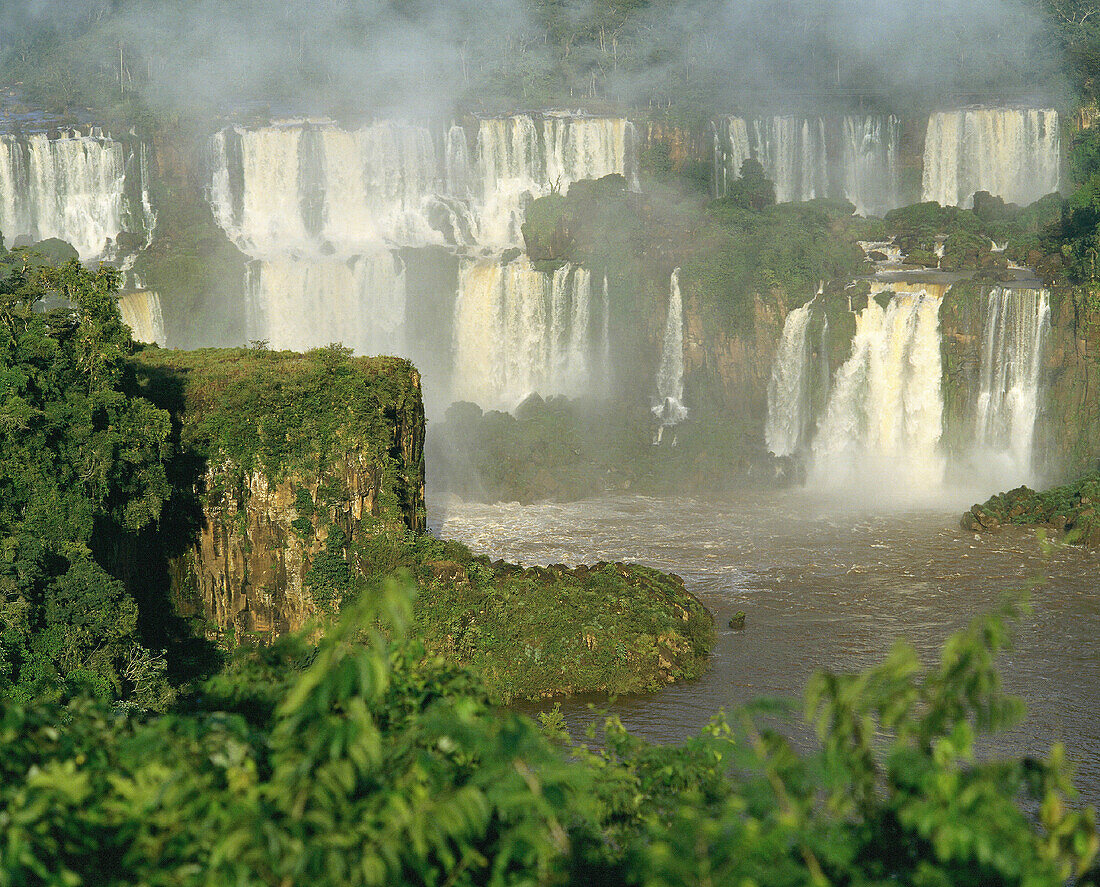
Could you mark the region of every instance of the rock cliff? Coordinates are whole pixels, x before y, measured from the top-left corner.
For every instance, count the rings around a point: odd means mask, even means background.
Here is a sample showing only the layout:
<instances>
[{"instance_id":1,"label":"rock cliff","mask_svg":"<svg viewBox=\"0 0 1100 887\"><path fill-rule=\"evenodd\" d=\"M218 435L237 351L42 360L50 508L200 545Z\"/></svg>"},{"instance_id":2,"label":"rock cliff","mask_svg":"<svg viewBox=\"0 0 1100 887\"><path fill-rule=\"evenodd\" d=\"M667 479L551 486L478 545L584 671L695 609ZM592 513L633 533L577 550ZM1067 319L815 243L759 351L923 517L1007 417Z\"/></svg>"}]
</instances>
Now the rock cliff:
<instances>
[{"instance_id":1,"label":"rock cliff","mask_svg":"<svg viewBox=\"0 0 1100 887\"><path fill-rule=\"evenodd\" d=\"M166 540L172 596L181 615L204 618L209 629L275 634L300 627L318 608L309 583L309 568L335 529L347 545L380 528L422 531L425 525L423 444L425 427L419 375L409 362L393 358L352 358L340 348L326 348L303 355L239 350L180 352L149 350L138 357L135 373L146 395L172 413L176 429L174 465L178 493L171 505L193 515L185 539Z\"/></svg>"}]
</instances>

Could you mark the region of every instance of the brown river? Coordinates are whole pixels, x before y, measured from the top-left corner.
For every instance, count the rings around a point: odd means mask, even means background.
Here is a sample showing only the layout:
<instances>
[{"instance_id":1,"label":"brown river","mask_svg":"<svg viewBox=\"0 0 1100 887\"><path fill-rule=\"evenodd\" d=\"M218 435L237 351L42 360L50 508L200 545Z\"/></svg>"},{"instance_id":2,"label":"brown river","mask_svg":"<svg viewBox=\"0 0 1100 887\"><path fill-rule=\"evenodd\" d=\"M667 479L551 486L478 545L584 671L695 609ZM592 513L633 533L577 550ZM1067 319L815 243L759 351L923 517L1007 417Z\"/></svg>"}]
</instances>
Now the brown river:
<instances>
[{"instance_id":1,"label":"brown river","mask_svg":"<svg viewBox=\"0 0 1100 887\"><path fill-rule=\"evenodd\" d=\"M741 493L717 499L624 496L565 503L483 505L436 498L428 519L437 535L461 540L477 551L528 565L630 560L679 574L715 616L719 629L709 672L699 681L598 705L619 715L627 727L653 741L678 741L697 731L713 713L759 697L798 697L814 670L855 671L880 660L899 637L909 640L926 663L933 661L946 637L995 605L1003 592L1030 587L1031 613L1022 619L1014 648L1002 658L1002 672L1007 688L1025 698L1028 713L1022 725L995 738L993 750L1010 754L1042 754L1055 742L1063 743L1074 765L1082 802L1100 805L1100 553L1062 546L1045 555L1033 529L1011 528L978 537L959 528L959 513L978 497L924 505L914 510L879 510L864 503L822 501L821 497L795 492ZM570 724L591 721L587 698L563 704ZM726 629L730 615L740 609L748 615L744 631Z\"/></svg>"}]
</instances>

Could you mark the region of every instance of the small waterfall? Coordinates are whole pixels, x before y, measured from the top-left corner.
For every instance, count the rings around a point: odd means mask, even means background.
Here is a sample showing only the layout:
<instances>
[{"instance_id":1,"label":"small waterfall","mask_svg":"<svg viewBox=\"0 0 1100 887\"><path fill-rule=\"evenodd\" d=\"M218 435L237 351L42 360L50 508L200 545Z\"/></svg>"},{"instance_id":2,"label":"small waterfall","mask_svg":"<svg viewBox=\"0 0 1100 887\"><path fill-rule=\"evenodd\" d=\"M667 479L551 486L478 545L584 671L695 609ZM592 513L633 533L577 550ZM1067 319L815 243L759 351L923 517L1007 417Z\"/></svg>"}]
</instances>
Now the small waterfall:
<instances>
[{"instance_id":1,"label":"small waterfall","mask_svg":"<svg viewBox=\"0 0 1100 887\"><path fill-rule=\"evenodd\" d=\"M942 297L920 292L895 294L884 309L874 297L857 316L851 355L835 375L831 392L812 445L813 461L810 480L817 486L829 488L869 485L892 490L926 490L942 484L945 462L939 451L943 414L939 314Z\"/></svg>"},{"instance_id":2,"label":"small waterfall","mask_svg":"<svg viewBox=\"0 0 1100 887\"><path fill-rule=\"evenodd\" d=\"M1045 290L994 287L989 294L982 343L983 357L975 416L975 447L979 464L994 467L1001 484L1012 485L1033 480L1035 427L1040 405L1040 389L1043 349L1050 318L1049 293Z\"/></svg>"},{"instance_id":3,"label":"small waterfall","mask_svg":"<svg viewBox=\"0 0 1100 887\"><path fill-rule=\"evenodd\" d=\"M716 147L716 190L719 196L728 192L729 183L738 177L742 164L750 157L757 159L775 185L777 202L796 202L827 197L848 199L862 215L881 215L899 205L898 164L899 121L893 116L869 115L806 118L790 116L765 117L749 120L739 117L729 117L715 125Z\"/></svg>"},{"instance_id":4,"label":"small waterfall","mask_svg":"<svg viewBox=\"0 0 1100 887\"><path fill-rule=\"evenodd\" d=\"M382 246L349 258L298 258L287 255L250 262L247 272L247 326L249 340L266 340L272 348L302 351L339 341L360 354L404 354L406 317L404 265L398 257Z\"/></svg>"},{"instance_id":5,"label":"small waterfall","mask_svg":"<svg viewBox=\"0 0 1100 887\"><path fill-rule=\"evenodd\" d=\"M107 249L107 241L116 237L123 228L125 205L125 159L122 144L100 136L82 136L73 134L52 140L42 133L24 138L0 136L0 229L10 245L14 238L23 236L35 241L51 238L59 238L73 245L84 260L103 256Z\"/></svg>"},{"instance_id":6,"label":"small waterfall","mask_svg":"<svg viewBox=\"0 0 1100 887\"><path fill-rule=\"evenodd\" d=\"M636 135L633 124L626 119L547 116L540 122L530 114L482 119L479 124L478 149L481 190L479 241L484 244L504 246L520 243L522 239L520 229L527 204L554 189L565 192L570 184L581 179L596 179L615 172L625 176L630 187L637 189Z\"/></svg>"},{"instance_id":7,"label":"small waterfall","mask_svg":"<svg viewBox=\"0 0 1100 887\"><path fill-rule=\"evenodd\" d=\"M811 335L814 299L803 306L789 312L785 320L768 387L768 409L765 427L765 440L768 451L777 456L789 456L801 450L806 443L812 420L812 407L811 398L814 386L813 345ZM823 375L827 384L828 368L822 347L820 368L817 375ZM822 317L822 344L826 335L827 321Z\"/></svg>"},{"instance_id":8,"label":"small waterfall","mask_svg":"<svg viewBox=\"0 0 1100 887\"><path fill-rule=\"evenodd\" d=\"M157 216L151 200L150 191L151 181L148 163L148 146L144 141L139 144L138 160L139 164L140 189L143 227L147 235L146 245L150 245L156 227Z\"/></svg>"},{"instance_id":9,"label":"small waterfall","mask_svg":"<svg viewBox=\"0 0 1100 887\"><path fill-rule=\"evenodd\" d=\"M975 191L984 190L1009 202L1025 205L1059 188L1061 157L1059 116L1054 109L1022 109L991 108L936 112L930 115L925 143L922 200L971 207Z\"/></svg>"},{"instance_id":10,"label":"small waterfall","mask_svg":"<svg viewBox=\"0 0 1100 887\"><path fill-rule=\"evenodd\" d=\"M857 213L867 216L882 216L902 204L899 189L899 148L900 126L898 119L892 116L871 115L862 117L847 116L842 119L842 142L843 196L855 205Z\"/></svg>"},{"instance_id":11,"label":"small waterfall","mask_svg":"<svg viewBox=\"0 0 1100 887\"><path fill-rule=\"evenodd\" d=\"M119 296L118 303L123 322L130 328L133 339L138 342L153 343L166 348L167 341L159 293L151 290L135 290L123 293Z\"/></svg>"},{"instance_id":12,"label":"small waterfall","mask_svg":"<svg viewBox=\"0 0 1100 887\"><path fill-rule=\"evenodd\" d=\"M651 410L660 423L656 442L660 441L661 430L666 427L675 426L686 418L688 411L683 402L684 368L683 339L683 312L680 282L680 267L671 272L668 309L659 365L656 380L656 396Z\"/></svg>"},{"instance_id":13,"label":"small waterfall","mask_svg":"<svg viewBox=\"0 0 1100 887\"><path fill-rule=\"evenodd\" d=\"M461 270L454 316L455 337L453 391L455 398L476 402L486 408L512 409L528 394L579 396L597 394L606 388L606 371L601 365L602 345L594 334L607 314L606 286L594 305L590 271L568 263L552 273L537 272L525 256L509 263L488 259L467 262Z\"/></svg>"}]
</instances>

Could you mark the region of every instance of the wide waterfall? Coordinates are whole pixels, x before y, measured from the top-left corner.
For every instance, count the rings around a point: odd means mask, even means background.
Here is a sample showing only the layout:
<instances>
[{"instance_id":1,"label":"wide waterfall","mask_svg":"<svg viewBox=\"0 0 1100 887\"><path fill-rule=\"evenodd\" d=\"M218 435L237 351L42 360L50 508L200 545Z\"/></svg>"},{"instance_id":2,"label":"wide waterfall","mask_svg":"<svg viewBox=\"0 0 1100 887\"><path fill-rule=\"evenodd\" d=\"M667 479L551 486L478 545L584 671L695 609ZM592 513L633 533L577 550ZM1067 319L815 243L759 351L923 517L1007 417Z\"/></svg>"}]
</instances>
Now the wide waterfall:
<instances>
[{"instance_id":1,"label":"wide waterfall","mask_svg":"<svg viewBox=\"0 0 1100 887\"><path fill-rule=\"evenodd\" d=\"M454 367L451 386L439 379L433 386L489 407L512 407L527 393L580 395L605 391L611 366L606 282L594 288L587 270L568 265L553 274L538 273L525 261L507 261L506 250L522 243L520 225L529 201L578 180L619 173L637 187L636 139L627 119L516 115L480 120L475 142L459 124L438 132L421 125L379 121L349 132L327 123L275 125L253 130L233 126L215 134L210 145L210 198L216 221L250 258L246 284L248 336L276 347L300 349L341 341L357 351L434 357L429 364ZM443 248L463 263L454 286L452 321L434 325L409 323L424 307L407 301L428 297L423 285L410 285L405 266L410 250ZM438 280L426 287L438 293Z\"/></svg>"},{"instance_id":2,"label":"wide waterfall","mask_svg":"<svg viewBox=\"0 0 1100 887\"><path fill-rule=\"evenodd\" d=\"M776 116L747 120L741 117L730 117L715 124L716 189L719 196L727 192L729 183L738 176L743 162L751 157L759 161L768 177L775 183L777 202L795 202L827 197L843 198L852 202L861 215L880 215L900 205L898 178L899 121L894 117L878 115L849 115L841 117L815 117Z\"/></svg>"},{"instance_id":3,"label":"wide waterfall","mask_svg":"<svg viewBox=\"0 0 1100 887\"><path fill-rule=\"evenodd\" d=\"M568 263L551 273L536 271L525 256L507 263L492 259L468 261L461 270L454 315L453 398L472 401L486 408L512 409L529 393L576 396L598 394L606 390L608 371L604 346L608 313L606 284L593 289L590 271Z\"/></svg>"},{"instance_id":4,"label":"wide waterfall","mask_svg":"<svg viewBox=\"0 0 1100 887\"><path fill-rule=\"evenodd\" d=\"M529 114L505 117L482 119L479 126L478 141L479 172L481 180L480 241L487 244L504 245L521 243L520 227L527 204L533 199L556 190L565 193L570 183L583 179L594 179L615 173L624 175L630 187L637 189L636 135L633 125L627 119L547 116L539 122Z\"/></svg>"},{"instance_id":5,"label":"wide waterfall","mask_svg":"<svg viewBox=\"0 0 1100 887\"><path fill-rule=\"evenodd\" d=\"M399 257L383 247L348 258L324 257L297 258L287 255L255 260L249 264L247 275L247 325L249 340L265 340L274 348L301 351L339 341L361 354L405 353L405 288L404 267Z\"/></svg>"},{"instance_id":6,"label":"wide waterfall","mask_svg":"<svg viewBox=\"0 0 1100 887\"><path fill-rule=\"evenodd\" d=\"M664 335L661 344L661 355L656 380L656 396L652 405L652 412L659 422L657 442L659 442L662 428L677 425L686 418L688 411L683 402L684 392L683 311L680 281L680 268L675 268L670 275L669 298Z\"/></svg>"},{"instance_id":7,"label":"wide waterfall","mask_svg":"<svg viewBox=\"0 0 1100 887\"><path fill-rule=\"evenodd\" d=\"M106 253L109 239L114 239L123 229L126 209L125 192L125 153L121 144L108 138L70 134L53 140L42 133L26 137L0 136L0 228L9 244L18 236L32 241L59 238L73 245L84 260L99 257Z\"/></svg>"},{"instance_id":8,"label":"wide waterfall","mask_svg":"<svg viewBox=\"0 0 1100 887\"><path fill-rule=\"evenodd\" d=\"M922 200L938 202L943 205L971 206L975 191L984 190L1009 202L1025 205L1059 188L1061 160L1059 115L1051 109L976 108L932 113L929 119L925 143Z\"/></svg>"},{"instance_id":9,"label":"wide waterfall","mask_svg":"<svg viewBox=\"0 0 1100 887\"><path fill-rule=\"evenodd\" d=\"M812 396L815 384L820 380L822 391L828 385L828 367L824 348L828 322L822 315L821 332L821 345L816 366L813 359L814 349L812 336L814 299L805 305L791 311L787 315L768 386L768 409L765 427L765 441L768 451L777 456L790 456L801 450L807 442L812 423Z\"/></svg>"},{"instance_id":10,"label":"wide waterfall","mask_svg":"<svg viewBox=\"0 0 1100 887\"><path fill-rule=\"evenodd\" d=\"M811 483L824 488L861 488L866 485L895 490L925 491L941 485L946 462L939 450L942 427L941 361L939 323L941 297L920 292L894 294L884 308L874 296L857 316L851 355L835 375L829 398L812 445Z\"/></svg>"},{"instance_id":11,"label":"wide waterfall","mask_svg":"<svg viewBox=\"0 0 1100 887\"><path fill-rule=\"evenodd\" d=\"M426 127L379 121L351 132L328 125L273 126L257 130L234 128L216 133L211 146L213 168L210 195L216 220L236 244L248 254L269 256L290 248L352 255L365 243L424 244L471 243L473 223L461 201L449 199L450 191L432 133Z\"/></svg>"},{"instance_id":12,"label":"wide waterfall","mask_svg":"<svg viewBox=\"0 0 1100 887\"><path fill-rule=\"evenodd\" d=\"M1033 454L1036 420L1039 414L1043 349L1050 316L1049 293L1045 290L994 287L989 294L983 333L980 387L975 413L975 461L1005 487L1032 481L1035 468Z\"/></svg>"}]
</instances>

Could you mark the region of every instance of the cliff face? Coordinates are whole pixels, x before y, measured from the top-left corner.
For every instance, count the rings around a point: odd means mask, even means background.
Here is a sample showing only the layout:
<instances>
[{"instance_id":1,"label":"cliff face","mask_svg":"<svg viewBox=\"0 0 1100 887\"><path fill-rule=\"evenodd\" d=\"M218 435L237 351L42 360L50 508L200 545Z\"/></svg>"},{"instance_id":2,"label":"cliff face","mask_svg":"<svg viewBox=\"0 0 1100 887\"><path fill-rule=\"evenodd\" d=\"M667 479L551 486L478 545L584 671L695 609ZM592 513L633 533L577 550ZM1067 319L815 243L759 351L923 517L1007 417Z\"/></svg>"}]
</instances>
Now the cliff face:
<instances>
[{"instance_id":1,"label":"cliff face","mask_svg":"<svg viewBox=\"0 0 1100 887\"><path fill-rule=\"evenodd\" d=\"M203 618L209 626L239 632L279 633L300 627L319 607L310 584L310 567L335 529L345 545L383 528L425 529L423 442L425 431L419 374L408 362L391 358L353 359L341 351L326 349L305 355L239 351L147 352L139 358L137 373L149 397L171 411L177 428L176 485L182 488L176 507L193 512L189 536L170 549L171 594L181 615Z\"/></svg>"},{"instance_id":2,"label":"cliff face","mask_svg":"<svg viewBox=\"0 0 1100 887\"><path fill-rule=\"evenodd\" d=\"M1036 451L1042 460L1039 471L1051 482L1073 477L1096 466L1100 451L1100 299L1072 286L1050 289L1050 324L1045 337L1041 375L1041 406L1036 428ZM756 437L762 447L762 428L767 412L767 387L787 312L804 302L777 292L754 296L752 325L732 333L709 321L696 299L689 297L685 303L685 387L689 404L735 417L740 426L761 432ZM983 358L983 336L990 285L963 280L942 292L941 325L944 413L943 447L950 453L965 454L972 445ZM848 356L854 326L843 297L825 297L829 318L829 365L833 373ZM857 310L866 302L863 296L852 306Z\"/></svg>"},{"instance_id":3,"label":"cliff face","mask_svg":"<svg viewBox=\"0 0 1100 887\"><path fill-rule=\"evenodd\" d=\"M1039 452L1049 454L1051 478L1074 476L1085 470L1094 469L1100 456L1100 298L1082 289L1058 288L1052 291L1051 331L1046 348L1046 390L1045 405L1040 415L1037 432Z\"/></svg>"},{"instance_id":4,"label":"cliff face","mask_svg":"<svg viewBox=\"0 0 1100 887\"><path fill-rule=\"evenodd\" d=\"M745 421L757 424L762 428L767 409L767 389L778 344L789 307L784 296L774 293L769 297L755 296L753 300L753 321L751 330L731 333L718 324L707 322L695 296L689 297L685 312L685 387L689 397L696 393Z\"/></svg>"}]
</instances>

